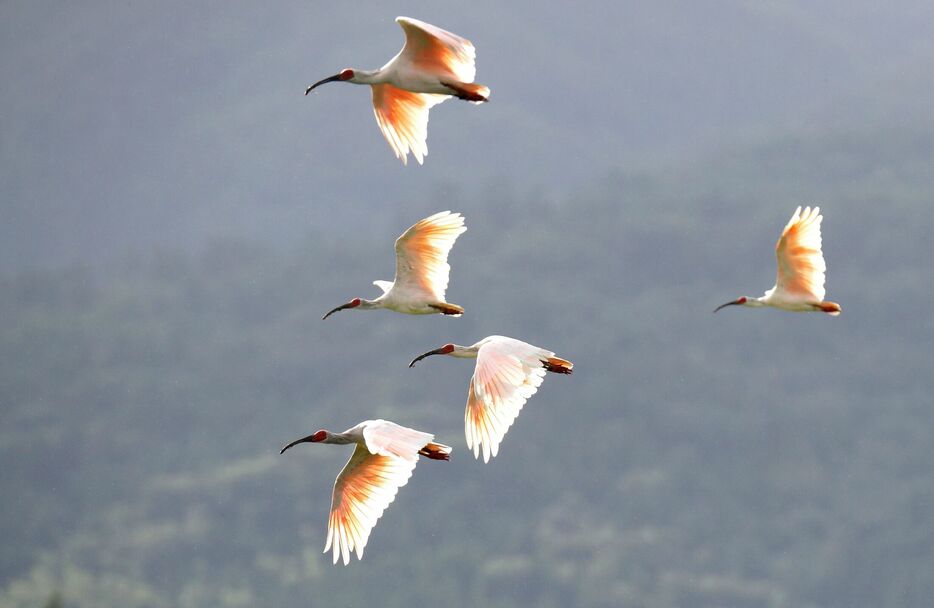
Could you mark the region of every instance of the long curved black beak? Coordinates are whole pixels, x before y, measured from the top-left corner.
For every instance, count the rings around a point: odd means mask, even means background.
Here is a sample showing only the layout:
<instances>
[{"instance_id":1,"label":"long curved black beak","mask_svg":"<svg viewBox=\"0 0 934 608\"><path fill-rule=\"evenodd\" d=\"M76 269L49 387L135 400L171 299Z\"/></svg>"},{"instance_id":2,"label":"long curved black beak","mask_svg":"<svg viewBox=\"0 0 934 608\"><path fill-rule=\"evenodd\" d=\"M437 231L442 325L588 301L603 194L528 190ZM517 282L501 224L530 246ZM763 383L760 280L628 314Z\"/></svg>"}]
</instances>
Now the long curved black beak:
<instances>
[{"instance_id":1,"label":"long curved black beak","mask_svg":"<svg viewBox=\"0 0 934 608\"><path fill-rule=\"evenodd\" d=\"M326 319L331 315L336 312L346 309L355 307L352 303L347 303L339 306L333 309L323 316L322 321Z\"/></svg>"},{"instance_id":2,"label":"long curved black beak","mask_svg":"<svg viewBox=\"0 0 934 608\"><path fill-rule=\"evenodd\" d=\"M284 446L280 451L280 455L290 448L300 443L307 442L311 442L314 435L310 435L303 438L298 439Z\"/></svg>"},{"instance_id":3,"label":"long curved black beak","mask_svg":"<svg viewBox=\"0 0 934 608\"><path fill-rule=\"evenodd\" d=\"M439 354L445 354L442 348L435 349L420 355L413 359L409 365L410 368L414 367L415 363L429 356Z\"/></svg>"},{"instance_id":4,"label":"long curved black beak","mask_svg":"<svg viewBox=\"0 0 934 608\"><path fill-rule=\"evenodd\" d=\"M721 309L728 306L735 305L741 305L742 303L741 298L736 300L725 303L717 307L713 312L715 313Z\"/></svg>"},{"instance_id":5,"label":"long curved black beak","mask_svg":"<svg viewBox=\"0 0 934 608\"><path fill-rule=\"evenodd\" d=\"M306 96L314 89L320 85L330 82L337 81L341 80L340 74L336 74L336 75L326 78L315 83L308 87L305 92Z\"/></svg>"}]
</instances>

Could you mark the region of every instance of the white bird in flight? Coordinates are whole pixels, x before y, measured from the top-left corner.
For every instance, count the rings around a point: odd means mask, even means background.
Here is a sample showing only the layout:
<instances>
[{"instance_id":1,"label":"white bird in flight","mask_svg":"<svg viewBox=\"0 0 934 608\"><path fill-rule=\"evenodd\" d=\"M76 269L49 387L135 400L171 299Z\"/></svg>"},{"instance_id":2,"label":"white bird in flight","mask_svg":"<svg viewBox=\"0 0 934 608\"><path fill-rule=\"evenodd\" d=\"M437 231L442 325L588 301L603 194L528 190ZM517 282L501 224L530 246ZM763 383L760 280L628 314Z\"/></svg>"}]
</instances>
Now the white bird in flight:
<instances>
[{"instance_id":1,"label":"white bird in flight","mask_svg":"<svg viewBox=\"0 0 934 608\"><path fill-rule=\"evenodd\" d=\"M341 433L332 433L326 430L319 430L309 436L293 441L282 448L280 454L297 444L305 442L333 444L356 444L355 450L335 481L332 496L325 553L333 548L333 564L340 559L347 566L354 551L361 560L370 533L385 510L394 499L400 487L405 485L411 476L420 455L437 460L449 460L453 448L433 442L433 435L402 426L389 421L378 419L364 421Z\"/></svg>"},{"instance_id":2,"label":"white bird in flight","mask_svg":"<svg viewBox=\"0 0 934 608\"><path fill-rule=\"evenodd\" d=\"M306 95L321 84L337 81L371 85L374 110L377 122L385 138L396 155L405 165L410 151L420 165L427 154L427 128L430 108L453 96L478 104L488 100L491 91L488 87L474 83L475 71L475 49L470 41L448 31L421 21L405 17L397 17L395 21L401 25L407 39L401 51L380 69L371 71L347 67L337 74L317 82L306 89Z\"/></svg>"},{"instance_id":3,"label":"white bird in flight","mask_svg":"<svg viewBox=\"0 0 934 608\"><path fill-rule=\"evenodd\" d=\"M452 344L448 344L418 356L408 366L413 367L419 360L432 355L448 355L460 358L477 358L474 374L470 381L465 416L465 432L467 444L477 459L482 448L484 462L497 455L499 445L529 397L536 393L544 378L546 372L572 374L573 364L569 361L556 357L555 353L512 338L501 336L489 336L468 347Z\"/></svg>"},{"instance_id":4,"label":"white bird in flight","mask_svg":"<svg viewBox=\"0 0 934 608\"><path fill-rule=\"evenodd\" d=\"M760 297L741 297L717 307L714 312L731 305L754 307L770 306L790 311L803 312L820 311L836 317L841 313L840 304L825 300L825 263L821 249L822 243L820 228L822 218L819 207L806 207L803 212L799 206L784 229L776 245L776 253L778 269L775 286Z\"/></svg>"},{"instance_id":5,"label":"white bird in flight","mask_svg":"<svg viewBox=\"0 0 934 608\"><path fill-rule=\"evenodd\" d=\"M464 309L458 305L445 302L445 293L449 280L450 267L447 261L448 255L457 237L465 231L464 218L458 213L443 211L421 220L404 232L395 242L396 270L394 281L373 281L385 293L374 300L356 298L329 311L323 319L338 311L351 308L368 309L385 308L407 314L442 314L457 317L464 313Z\"/></svg>"}]
</instances>

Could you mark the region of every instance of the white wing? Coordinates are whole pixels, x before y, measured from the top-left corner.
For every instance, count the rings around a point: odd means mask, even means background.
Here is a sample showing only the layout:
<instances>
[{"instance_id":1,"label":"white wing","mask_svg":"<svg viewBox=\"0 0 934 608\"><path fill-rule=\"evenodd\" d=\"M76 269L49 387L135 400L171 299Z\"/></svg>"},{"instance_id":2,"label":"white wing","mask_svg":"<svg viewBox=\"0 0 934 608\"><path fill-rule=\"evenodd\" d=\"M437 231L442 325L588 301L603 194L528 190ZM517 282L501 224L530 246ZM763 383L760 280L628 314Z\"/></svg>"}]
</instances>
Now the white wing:
<instances>
[{"instance_id":1,"label":"white wing","mask_svg":"<svg viewBox=\"0 0 934 608\"><path fill-rule=\"evenodd\" d=\"M449 96L445 95L412 92L401 89L389 84L373 84L371 88L375 116L380 130L398 158L407 165L407 156L410 151L420 165L428 154L427 143L427 134L429 111L432 107L446 100Z\"/></svg>"},{"instance_id":2,"label":"white wing","mask_svg":"<svg viewBox=\"0 0 934 608\"><path fill-rule=\"evenodd\" d=\"M484 462L497 455L499 445L529 397L533 395L541 384L547 371L542 362L555 354L554 353L511 338L493 335L485 340L479 351L474 375L471 379L465 417L465 431L467 443L478 459L482 447Z\"/></svg>"},{"instance_id":3,"label":"white wing","mask_svg":"<svg viewBox=\"0 0 934 608\"><path fill-rule=\"evenodd\" d=\"M802 212L799 206L783 231L776 245L776 255L778 268L775 291L781 292L784 299L805 301L810 303L823 301L825 294L824 286L826 265L821 251L822 245L820 226L822 219L819 207L808 207Z\"/></svg>"},{"instance_id":4,"label":"white wing","mask_svg":"<svg viewBox=\"0 0 934 608\"><path fill-rule=\"evenodd\" d=\"M384 294L389 292L389 290L393 288L393 283L389 281L380 280L376 280L372 283L381 289Z\"/></svg>"},{"instance_id":5,"label":"white wing","mask_svg":"<svg viewBox=\"0 0 934 608\"><path fill-rule=\"evenodd\" d=\"M363 444L357 444L355 451L337 478L333 490L325 553L333 547L333 561L336 565L339 558L347 565L353 552L357 553L358 559L362 558L370 533L385 510L394 499L399 489L407 483L417 463L417 456L411 460L392 456L373 454Z\"/></svg>"},{"instance_id":6,"label":"white wing","mask_svg":"<svg viewBox=\"0 0 934 608\"><path fill-rule=\"evenodd\" d=\"M418 222L403 233L395 242L396 264L394 288L406 293L415 294L427 299L444 302L446 289L448 285L450 268L447 259L450 251L459 235L466 231L463 217L458 213L445 211L433 215Z\"/></svg>"},{"instance_id":7,"label":"white wing","mask_svg":"<svg viewBox=\"0 0 934 608\"><path fill-rule=\"evenodd\" d=\"M393 456L409 460L417 460L419 450L433 440L434 435L402 426L390 421L382 420L374 420L365 422L362 433L367 447L370 453L385 456Z\"/></svg>"},{"instance_id":8,"label":"white wing","mask_svg":"<svg viewBox=\"0 0 934 608\"><path fill-rule=\"evenodd\" d=\"M446 78L470 84L475 79L475 48L469 40L435 26L418 20L405 17L397 17L396 22L400 24L406 35L405 44L399 55L400 59L407 61L419 69L438 76L442 79Z\"/></svg>"}]
</instances>

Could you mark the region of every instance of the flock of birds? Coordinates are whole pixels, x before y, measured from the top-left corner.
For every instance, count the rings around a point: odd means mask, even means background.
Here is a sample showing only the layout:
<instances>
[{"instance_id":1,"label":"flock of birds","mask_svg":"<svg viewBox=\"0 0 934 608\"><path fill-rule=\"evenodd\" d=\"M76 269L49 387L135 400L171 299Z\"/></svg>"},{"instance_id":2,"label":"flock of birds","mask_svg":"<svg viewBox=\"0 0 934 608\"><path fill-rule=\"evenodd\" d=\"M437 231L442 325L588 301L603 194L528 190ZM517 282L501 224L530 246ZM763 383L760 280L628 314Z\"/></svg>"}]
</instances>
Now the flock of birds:
<instances>
[{"instance_id":1,"label":"flock of birds","mask_svg":"<svg viewBox=\"0 0 934 608\"><path fill-rule=\"evenodd\" d=\"M421 165L427 153L427 123L430 108L453 96L478 104L489 100L490 88L474 83L476 50L468 40L433 25L405 17L396 18L407 38L401 51L379 70L345 69L306 88L306 95L323 83L339 81L371 85L376 121L390 146L404 165L410 152ZM366 420L341 433L321 430L283 446L281 453L300 443L355 444L355 450L334 483L325 552L333 549L333 561L348 564L354 551L361 559L369 536L379 518L411 476L420 455L434 460L449 460L452 448L434 441L434 435L384 420ZM536 393L547 372L571 375L574 365L550 351L507 336L489 336L468 347L449 343L414 358L408 367L433 354L476 359L475 370L469 384L465 418L466 443L477 459L482 454L485 463L497 455L499 446L527 400ZM323 320L341 310L383 308L406 314L439 314L457 317L464 313L463 307L444 301L450 273L448 255L459 235L466 231L462 215L443 210L410 226L395 242L396 268L394 281L373 281L384 293L372 301L357 297L325 314ZM714 313L727 306L770 307L799 312L823 312L835 317L842 311L838 303L824 300L825 264L821 249L820 208L797 208L775 245L778 270L775 285L759 298L742 296L715 308Z\"/></svg>"}]
</instances>

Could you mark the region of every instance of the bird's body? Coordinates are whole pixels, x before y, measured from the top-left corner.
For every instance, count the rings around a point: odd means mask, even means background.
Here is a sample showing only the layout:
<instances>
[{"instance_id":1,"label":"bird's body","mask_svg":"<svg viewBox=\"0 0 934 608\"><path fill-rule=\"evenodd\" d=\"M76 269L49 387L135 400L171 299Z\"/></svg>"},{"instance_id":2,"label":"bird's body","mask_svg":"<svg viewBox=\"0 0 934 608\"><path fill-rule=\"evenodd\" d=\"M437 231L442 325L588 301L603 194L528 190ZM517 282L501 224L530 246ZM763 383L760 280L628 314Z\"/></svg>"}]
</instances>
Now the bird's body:
<instances>
[{"instance_id":1,"label":"bird's body","mask_svg":"<svg viewBox=\"0 0 934 608\"><path fill-rule=\"evenodd\" d=\"M840 304L824 300L825 293L824 289L826 265L823 257L820 227L822 220L819 207L806 207L803 212L799 206L784 229L776 245L777 271L776 284L761 297L742 297L717 307L714 312L731 305L754 307L772 307L795 312L824 312L832 316L841 314Z\"/></svg>"},{"instance_id":2,"label":"bird's body","mask_svg":"<svg viewBox=\"0 0 934 608\"><path fill-rule=\"evenodd\" d=\"M547 372L572 374L573 363L558 357L552 352L515 339L503 336L489 336L468 347L448 344L419 356L410 363L410 368L418 361L430 355L441 354L461 358L477 358L475 372L470 382L465 415L465 433L467 443L478 459L482 449L484 462L497 455L499 445L526 402L536 392Z\"/></svg>"},{"instance_id":3,"label":"bird's body","mask_svg":"<svg viewBox=\"0 0 934 608\"><path fill-rule=\"evenodd\" d=\"M395 242L396 270L394 282L378 280L373 283L383 290L383 294L374 300L356 298L328 312L323 318L343 309L370 309L383 308L407 314L441 314L458 317L465 311L462 307L445 301L445 294L449 279L450 267L446 259L458 236L466 230L461 214L445 211L433 215L418 222L403 233Z\"/></svg>"},{"instance_id":4,"label":"bird's body","mask_svg":"<svg viewBox=\"0 0 934 608\"><path fill-rule=\"evenodd\" d=\"M306 95L319 85L327 82L338 81L370 85L375 116L382 133L398 158L406 165L410 151L420 165L427 154L427 127L430 108L453 96L475 103L487 102L490 92L489 88L473 82L475 75L475 49L470 41L436 26L414 19L399 17L395 20L401 25L406 37L405 44L398 54L378 70L346 69L307 88Z\"/></svg>"},{"instance_id":5,"label":"bird's body","mask_svg":"<svg viewBox=\"0 0 934 608\"><path fill-rule=\"evenodd\" d=\"M353 552L361 559L371 531L384 511L394 499L399 488L406 484L416 466L419 454L436 460L449 460L452 448L433 442L433 435L405 427L386 420L367 420L339 434L323 430L292 442L281 449L280 454L298 443L308 442L336 444L355 444L355 450L335 481L332 496L325 553L333 547L333 563L340 559L347 565Z\"/></svg>"}]
</instances>

